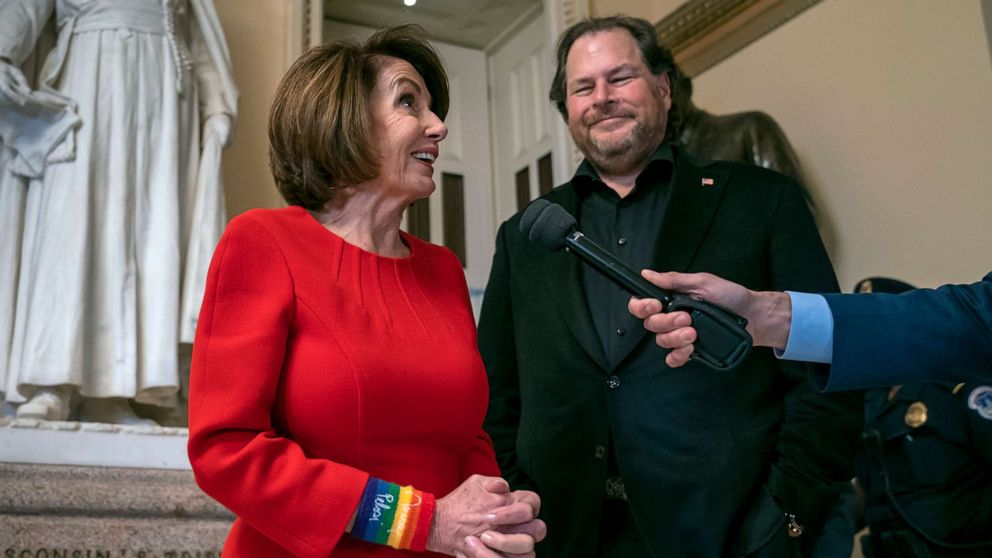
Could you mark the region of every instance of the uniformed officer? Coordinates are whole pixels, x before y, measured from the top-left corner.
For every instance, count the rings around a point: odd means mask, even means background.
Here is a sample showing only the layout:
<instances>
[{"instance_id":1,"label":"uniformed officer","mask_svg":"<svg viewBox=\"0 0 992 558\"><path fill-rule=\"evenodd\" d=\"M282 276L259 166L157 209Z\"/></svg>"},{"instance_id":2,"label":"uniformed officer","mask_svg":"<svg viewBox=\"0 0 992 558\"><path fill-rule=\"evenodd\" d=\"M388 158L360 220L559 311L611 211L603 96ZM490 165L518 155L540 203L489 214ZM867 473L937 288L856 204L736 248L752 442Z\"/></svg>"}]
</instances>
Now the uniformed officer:
<instances>
[{"instance_id":1,"label":"uniformed officer","mask_svg":"<svg viewBox=\"0 0 992 558\"><path fill-rule=\"evenodd\" d=\"M967 558L992 557L992 385L919 383L872 390L866 393L865 410L864 452L858 462L858 479L865 490L865 517L871 532L862 540L863 552L867 558ZM876 278L862 282L856 290L860 292L900 292L913 287L900 282L887 282Z\"/></svg>"}]
</instances>

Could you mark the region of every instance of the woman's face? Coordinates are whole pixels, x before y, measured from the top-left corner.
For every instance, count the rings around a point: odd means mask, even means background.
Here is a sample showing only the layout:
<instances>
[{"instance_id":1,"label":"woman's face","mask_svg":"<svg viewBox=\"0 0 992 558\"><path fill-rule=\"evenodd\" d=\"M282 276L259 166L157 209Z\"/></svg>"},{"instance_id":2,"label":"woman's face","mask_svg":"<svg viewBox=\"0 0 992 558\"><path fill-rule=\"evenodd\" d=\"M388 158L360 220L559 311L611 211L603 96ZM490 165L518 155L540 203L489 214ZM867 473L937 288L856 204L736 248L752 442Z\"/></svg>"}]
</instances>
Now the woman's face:
<instances>
[{"instance_id":1,"label":"woman's face","mask_svg":"<svg viewBox=\"0 0 992 558\"><path fill-rule=\"evenodd\" d=\"M377 185L390 195L406 198L411 201L429 196L434 190L433 165L439 154L438 145L447 135L447 129L443 122L430 110L431 98L422 77L408 62L395 58L387 58L379 73L372 95L373 116L376 127L381 159L381 171L376 181Z\"/></svg>"}]
</instances>

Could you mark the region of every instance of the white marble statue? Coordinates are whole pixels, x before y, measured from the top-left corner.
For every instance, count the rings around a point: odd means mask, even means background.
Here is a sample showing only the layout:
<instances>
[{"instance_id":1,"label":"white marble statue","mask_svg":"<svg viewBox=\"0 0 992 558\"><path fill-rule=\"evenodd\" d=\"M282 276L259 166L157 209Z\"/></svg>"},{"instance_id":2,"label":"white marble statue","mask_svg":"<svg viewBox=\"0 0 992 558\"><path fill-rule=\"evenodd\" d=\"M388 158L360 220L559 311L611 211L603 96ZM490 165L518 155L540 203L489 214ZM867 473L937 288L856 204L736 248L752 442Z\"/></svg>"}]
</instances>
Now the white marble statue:
<instances>
[{"instance_id":1,"label":"white marble statue","mask_svg":"<svg viewBox=\"0 0 992 558\"><path fill-rule=\"evenodd\" d=\"M8 358L12 340L17 290L17 281L20 264L20 251L23 228L24 206L29 178L16 173L6 164L7 158L3 140L4 133L0 133L0 418L15 416L14 408L3 396L6 383ZM55 42L54 26L49 25L40 33L35 50L21 66L22 72L11 66L0 64L0 112L6 107L9 101L15 101L18 109L26 100L32 84L36 84L44 61L42 53L51 50ZM71 113L64 116L73 124L79 121Z\"/></svg>"},{"instance_id":2,"label":"white marble statue","mask_svg":"<svg viewBox=\"0 0 992 558\"><path fill-rule=\"evenodd\" d=\"M19 264L24 202L26 194L26 180L10 172L5 164L5 157L2 140L0 140L0 394L2 394L7 365L4 356L9 354L14 322L14 309L16 301L16 289ZM0 418L13 415L14 408L0 396Z\"/></svg>"},{"instance_id":3,"label":"white marble statue","mask_svg":"<svg viewBox=\"0 0 992 558\"><path fill-rule=\"evenodd\" d=\"M211 0L0 0L0 135L5 173L27 178L17 280L0 277L0 306L16 290L8 343L0 336L0 360L0 389L17 408L18 418L67 419L71 398L81 396L80 419L124 423L136 420L127 400L161 406L173 405L179 385L179 345L191 341L209 260L225 223L219 152L229 141L238 99L223 34ZM54 15L58 38L32 88L17 67L35 48L43 26ZM0 230L0 245L13 240ZM0 246L0 257L16 249ZM0 194L0 204L17 196ZM0 212L17 213L14 207L0 207Z\"/></svg>"}]
</instances>

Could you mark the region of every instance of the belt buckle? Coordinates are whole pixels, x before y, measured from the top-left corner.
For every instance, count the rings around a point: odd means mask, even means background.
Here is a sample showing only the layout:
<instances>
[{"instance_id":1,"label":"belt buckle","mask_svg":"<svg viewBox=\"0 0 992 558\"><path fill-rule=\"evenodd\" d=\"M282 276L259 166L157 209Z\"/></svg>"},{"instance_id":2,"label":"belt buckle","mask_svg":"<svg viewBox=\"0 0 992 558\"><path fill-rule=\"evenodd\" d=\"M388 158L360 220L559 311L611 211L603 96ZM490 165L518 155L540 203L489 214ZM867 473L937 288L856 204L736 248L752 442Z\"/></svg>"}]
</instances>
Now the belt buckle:
<instances>
[{"instance_id":1,"label":"belt buckle","mask_svg":"<svg viewBox=\"0 0 992 558\"><path fill-rule=\"evenodd\" d=\"M622 477L607 477L605 485L605 494L607 498L617 500L628 501Z\"/></svg>"}]
</instances>

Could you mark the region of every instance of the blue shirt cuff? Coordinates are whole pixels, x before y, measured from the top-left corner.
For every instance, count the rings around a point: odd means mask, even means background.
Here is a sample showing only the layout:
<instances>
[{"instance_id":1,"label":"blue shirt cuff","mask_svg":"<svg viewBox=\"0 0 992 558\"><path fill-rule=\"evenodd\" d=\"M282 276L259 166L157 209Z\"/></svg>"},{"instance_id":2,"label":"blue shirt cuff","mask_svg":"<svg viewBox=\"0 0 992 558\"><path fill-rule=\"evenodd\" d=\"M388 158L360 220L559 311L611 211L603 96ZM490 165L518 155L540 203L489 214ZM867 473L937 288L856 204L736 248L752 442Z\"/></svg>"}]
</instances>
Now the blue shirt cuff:
<instances>
[{"instance_id":1,"label":"blue shirt cuff","mask_svg":"<svg viewBox=\"0 0 992 558\"><path fill-rule=\"evenodd\" d=\"M830 364L832 360L833 326L833 317L825 298L820 295L786 291L790 298L792 307L792 314L789 337L784 351L775 350L776 356L781 359Z\"/></svg>"}]
</instances>

